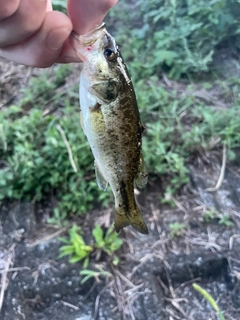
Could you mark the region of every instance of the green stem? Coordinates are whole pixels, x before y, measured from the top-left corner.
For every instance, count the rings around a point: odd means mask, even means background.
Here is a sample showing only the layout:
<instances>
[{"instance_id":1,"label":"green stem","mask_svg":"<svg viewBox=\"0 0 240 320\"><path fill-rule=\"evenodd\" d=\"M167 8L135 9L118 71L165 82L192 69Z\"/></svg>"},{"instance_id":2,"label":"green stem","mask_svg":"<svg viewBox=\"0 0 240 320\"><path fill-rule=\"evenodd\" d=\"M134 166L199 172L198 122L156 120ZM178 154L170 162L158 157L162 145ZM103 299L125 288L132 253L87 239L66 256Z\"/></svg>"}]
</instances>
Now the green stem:
<instances>
[{"instance_id":1,"label":"green stem","mask_svg":"<svg viewBox=\"0 0 240 320\"><path fill-rule=\"evenodd\" d=\"M192 284L193 288L201 294L203 295L203 296L210 304L217 313L219 317L220 320L225 320L225 318L220 310L220 309L217 304L213 297L205 290L201 287L195 283Z\"/></svg>"}]
</instances>

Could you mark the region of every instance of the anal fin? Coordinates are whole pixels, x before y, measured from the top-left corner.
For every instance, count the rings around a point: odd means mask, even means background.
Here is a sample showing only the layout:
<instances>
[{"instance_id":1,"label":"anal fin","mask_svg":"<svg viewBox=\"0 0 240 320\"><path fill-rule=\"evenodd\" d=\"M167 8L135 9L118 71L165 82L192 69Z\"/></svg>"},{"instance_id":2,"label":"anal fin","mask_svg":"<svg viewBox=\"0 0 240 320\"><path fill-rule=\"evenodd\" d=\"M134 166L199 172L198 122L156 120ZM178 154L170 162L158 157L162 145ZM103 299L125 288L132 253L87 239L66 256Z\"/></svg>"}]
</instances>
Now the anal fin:
<instances>
[{"instance_id":1,"label":"anal fin","mask_svg":"<svg viewBox=\"0 0 240 320\"><path fill-rule=\"evenodd\" d=\"M100 169L95 159L94 166L95 164L95 168L96 180L98 185L101 190L106 191L108 184L100 170Z\"/></svg>"}]
</instances>

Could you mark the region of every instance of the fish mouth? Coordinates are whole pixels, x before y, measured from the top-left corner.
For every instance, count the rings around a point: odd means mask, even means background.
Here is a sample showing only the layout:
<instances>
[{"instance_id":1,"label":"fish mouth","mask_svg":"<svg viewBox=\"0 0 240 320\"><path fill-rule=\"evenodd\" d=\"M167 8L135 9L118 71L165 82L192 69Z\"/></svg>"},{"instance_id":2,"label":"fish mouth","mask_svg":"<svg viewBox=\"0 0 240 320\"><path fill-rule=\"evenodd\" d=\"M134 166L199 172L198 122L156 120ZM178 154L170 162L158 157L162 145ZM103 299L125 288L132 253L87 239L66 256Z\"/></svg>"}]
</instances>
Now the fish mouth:
<instances>
[{"instance_id":1,"label":"fish mouth","mask_svg":"<svg viewBox=\"0 0 240 320\"><path fill-rule=\"evenodd\" d=\"M94 29L79 37L80 42L82 39L83 44L85 47L93 45L100 37L98 36L103 33L101 31L106 28L105 25L104 21L102 24L98 26Z\"/></svg>"},{"instance_id":2,"label":"fish mouth","mask_svg":"<svg viewBox=\"0 0 240 320\"><path fill-rule=\"evenodd\" d=\"M87 56L91 51L92 55L96 55L98 51L102 49L104 47L106 47L106 40L104 40L107 35L106 26L104 22L103 22L95 28L86 33L82 35L80 35L73 31L71 34L71 41L72 45L80 59L84 62L87 60Z\"/></svg>"},{"instance_id":3,"label":"fish mouth","mask_svg":"<svg viewBox=\"0 0 240 320\"><path fill-rule=\"evenodd\" d=\"M105 22L102 22L101 25L97 26L95 29L93 29L82 35L77 34L76 32L72 31L71 36L75 39L79 41L80 41L80 36L82 39L82 37L86 38L90 36L96 32L97 31L99 31L105 28L106 28L106 26ZM96 42L97 39L92 39L84 41L84 44L89 45L91 45Z\"/></svg>"},{"instance_id":4,"label":"fish mouth","mask_svg":"<svg viewBox=\"0 0 240 320\"><path fill-rule=\"evenodd\" d=\"M79 45L86 48L86 47L91 46L100 38L102 38L103 34L99 37L100 34L102 34L102 30L106 28L106 25L103 21L100 25L86 33L82 35L80 35L73 31L72 32L71 34L72 42L74 49L78 52Z\"/></svg>"},{"instance_id":5,"label":"fish mouth","mask_svg":"<svg viewBox=\"0 0 240 320\"><path fill-rule=\"evenodd\" d=\"M101 25L100 25L95 29L91 31L90 32L90 33L96 31L96 30L100 30L106 27L106 26L105 22L102 22Z\"/></svg>"}]
</instances>

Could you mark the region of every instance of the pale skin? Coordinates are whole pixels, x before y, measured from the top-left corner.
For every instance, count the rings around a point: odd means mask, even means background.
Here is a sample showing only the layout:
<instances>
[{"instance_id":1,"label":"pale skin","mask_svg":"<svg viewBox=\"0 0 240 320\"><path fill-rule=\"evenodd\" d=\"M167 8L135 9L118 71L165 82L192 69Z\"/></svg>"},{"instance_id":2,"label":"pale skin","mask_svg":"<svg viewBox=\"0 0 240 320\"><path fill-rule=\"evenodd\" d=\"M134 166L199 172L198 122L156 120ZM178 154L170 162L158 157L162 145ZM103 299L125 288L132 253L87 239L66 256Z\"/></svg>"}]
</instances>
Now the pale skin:
<instances>
[{"instance_id":1,"label":"pale skin","mask_svg":"<svg viewBox=\"0 0 240 320\"><path fill-rule=\"evenodd\" d=\"M70 35L73 29L77 34L83 34L91 30L100 25L110 8L116 4L118 0L68 0L68 16L60 12L52 10L51 0L0 0L0 57L22 64L35 67L48 67L56 63L80 62L79 58L72 46Z\"/></svg>"}]
</instances>

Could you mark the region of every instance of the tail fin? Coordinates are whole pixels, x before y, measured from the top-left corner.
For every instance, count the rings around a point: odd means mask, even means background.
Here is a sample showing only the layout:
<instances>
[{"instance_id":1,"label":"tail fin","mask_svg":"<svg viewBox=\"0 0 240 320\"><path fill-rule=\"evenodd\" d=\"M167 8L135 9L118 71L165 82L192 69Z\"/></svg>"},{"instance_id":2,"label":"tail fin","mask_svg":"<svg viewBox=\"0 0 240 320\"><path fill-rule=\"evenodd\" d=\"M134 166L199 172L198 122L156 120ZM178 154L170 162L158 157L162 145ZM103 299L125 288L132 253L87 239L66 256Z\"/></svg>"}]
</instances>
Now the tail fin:
<instances>
[{"instance_id":1,"label":"tail fin","mask_svg":"<svg viewBox=\"0 0 240 320\"><path fill-rule=\"evenodd\" d=\"M141 215L141 213L138 207L136 206L135 210L130 212L126 212L121 208L116 208L116 215L115 228L118 233L122 228L123 228L129 225L131 225L134 229L143 234L148 234L148 229Z\"/></svg>"}]
</instances>

